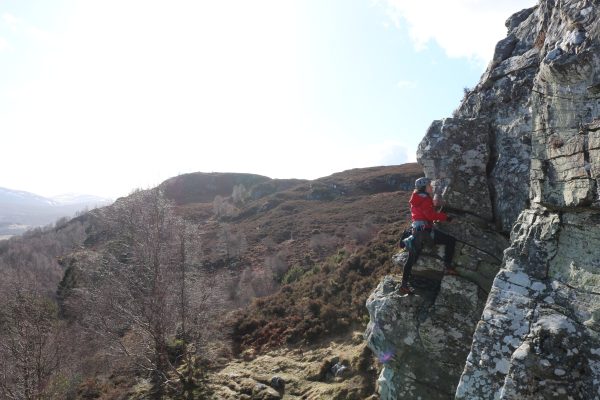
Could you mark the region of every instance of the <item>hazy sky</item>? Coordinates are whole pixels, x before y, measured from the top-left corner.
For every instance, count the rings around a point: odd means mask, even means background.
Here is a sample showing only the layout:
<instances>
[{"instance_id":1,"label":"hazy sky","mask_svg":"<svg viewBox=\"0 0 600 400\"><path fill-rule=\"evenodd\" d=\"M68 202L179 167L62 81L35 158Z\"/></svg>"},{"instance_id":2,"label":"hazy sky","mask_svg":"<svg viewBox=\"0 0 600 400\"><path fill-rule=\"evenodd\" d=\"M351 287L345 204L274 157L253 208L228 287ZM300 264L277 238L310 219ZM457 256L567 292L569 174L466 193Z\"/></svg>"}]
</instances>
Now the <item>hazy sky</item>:
<instances>
[{"instance_id":1,"label":"hazy sky","mask_svg":"<svg viewBox=\"0 0 600 400\"><path fill-rule=\"evenodd\" d=\"M415 160L416 148L432 120L450 116L463 94L463 88L475 86L491 56L496 42L506 36L505 20L513 13L536 4L534 0L245 0L79 0L0 0L0 186L49 196L71 191L117 198L138 187L147 188L175 175L194 171L249 172L276 178L316 178L351 168L398 164Z\"/></svg>"}]
</instances>

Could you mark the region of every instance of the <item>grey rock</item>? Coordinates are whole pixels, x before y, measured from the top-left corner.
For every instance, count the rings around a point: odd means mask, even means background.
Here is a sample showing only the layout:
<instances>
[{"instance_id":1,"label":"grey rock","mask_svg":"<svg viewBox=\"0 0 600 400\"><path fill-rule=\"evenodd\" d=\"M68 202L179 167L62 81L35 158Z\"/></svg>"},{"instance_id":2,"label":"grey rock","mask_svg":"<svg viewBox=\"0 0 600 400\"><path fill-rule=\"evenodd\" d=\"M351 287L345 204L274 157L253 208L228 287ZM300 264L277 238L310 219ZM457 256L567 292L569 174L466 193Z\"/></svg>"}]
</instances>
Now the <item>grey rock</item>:
<instances>
[{"instance_id":1,"label":"grey rock","mask_svg":"<svg viewBox=\"0 0 600 400\"><path fill-rule=\"evenodd\" d=\"M567 44L570 46L578 46L584 42L586 38L586 34L585 31L581 30L574 30L568 35L567 40Z\"/></svg>"},{"instance_id":2,"label":"grey rock","mask_svg":"<svg viewBox=\"0 0 600 400\"><path fill-rule=\"evenodd\" d=\"M511 244L504 253L503 268L495 278L484 312L473 337L473 345L457 388L456 399L485 398L520 399L555 398L596 398L600 397L598 350L600 343L598 334L600 257L596 250L600 244L597 176L600 156L597 152L596 121L598 117L597 99L590 97L588 88L598 82L599 57L594 47L598 45L598 23L591 20L586 32L595 32L595 37L585 35L584 31L570 31L556 21L560 17L572 20L572 11L579 2L569 1L554 6L542 0L537 18L548 27L546 41L556 40L556 46L537 69L530 101L532 120L529 206L523 209L511 232ZM596 5L588 13L599 14ZM578 51L572 52L574 46L582 46Z\"/></svg>"},{"instance_id":3,"label":"grey rock","mask_svg":"<svg viewBox=\"0 0 600 400\"><path fill-rule=\"evenodd\" d=\"M337 363L333 365L331 369L331 373L336 377L343 376L348 369L348 367L347 366L340 363Z\"/></svg>"},{"instance_id":4,"label":"grey rock","mask_svg":"<svg viewBox=\"0 0 600 400\"><path fill-rule=\"evenodd\" d=\"M493 216L489 190L487 182L486 170L490 154L488 139L490 133L488 119L449 118L439 121L434 121L418 148L417 159L424 169L426 176L436 178L436 190L443 191L447 207L470 211L486 220L492 220Z\"/></svg>"},{"instance_id":5,"label":"grey rock","mask_svg":"<svg viewBox=\"0 0 600 400\"><path fill-rule=\"evenodd\" d=\"M533 8L524 9L514 14L506 20L505 25L508 29L510 31L517 27L530 16L533 12L535 8L536 7L531 7Z\"/></svg>"},{"instance_id":6,"label":"grey rock","mask_svg":"<svg viewBox=\"0 0 600 400\"><path fill-rule=\"evenodd\" d=\"M563 53L563 50L560 48L556 48L547 53L547 54L544 60L547 62L550 62L555 60L560 57Z\"/></svg>"},{"instance_id":7,"label":"grey rock","mask_svg":"<svg viewBox=\"0 0 600 400\"><path fill-rule=\"evenodd\" d=\"M478 84L463 100L451 118L433 122L420 145L416 156L439 193L444 192L445 210L456 217L454 222L439 227L459 239L454 262L461 276L442 276L439 248L425 250L414 269L416 296L400 297L396 291L398 278L386 277L366 303L371 319L365 334L369 346L384 365L378 383L381 399L455 398L460 399L600 399L600 76L600 3L587 0L541 0L538 6L516 14L507 21L508 36L498 44L494 57ZM399 254L393 261L402 266L405 255Z\"/></svg>"},{"instance_id":8,"label":"grey rock","mask_svg":"<svg viewBox=\"0 0 600 400\"><path fill-rule=\"evenodd\" d=\"M539 62L539 54L538 49L534 48L524 54L508 58L504 60L494 69L489 73L488 78L489 80L494 81L524 69L535 68Z\"/></svg>"},{"instance_id":9,"label":"grey rock","mask_svg":"<svg viewBox=\"0 0 600 400\"><path fill-rule=\"evenodd\" d=\"M416 398L447 399L454 393L458 379L464 367L464 360L470 349L472 335L483 306L484 299L480 297L476 284L464 278L452 276L442 276L440 271L436 281L431 277L429 287L420 282L417 295L401 296L396 292L400 282L391 276L386 276L367 301L367 306L371 319L365 334L368 345L384 366L378 381L380 399ZM431 256L423 254L420 261L424 264L432 262ZM415 268L414 274L425 276Z\"/></svg>"},{"instance_id":10,"label":"grey rock","mask_svg":"<svg viewBox=\"0 0 600 400\"><path fill-rule=\"evenodd\" d=\"M284 379L279 376L274 376L271 378L270 385L271 387L277 390L283 390L285 389L285 385L286 383Z\"/></svg>"},{"instance_id":11,"label":"grey rock","mask_svg":"<svg viewBox=\"0 0 600 400\"><path fill-rule=\"evenodd\" d=\"M281 395L276 391L272 388L266 385L261 383L257 383L254 387L252 391L252 399L261 400L276 400L281 399Z\"/></svg>"},{"instance_id":12,"label":"grey rock","mask_svg":"<svg viewBox=\"0 0 600 400\"><path fill-rule=\"evenodd\" d=\"M492 64L496 65L505 60L509 58L512 54L518 42L518 40L513 33L506 38L497 43L492 61Z\"/></svg>"}]
</instances>

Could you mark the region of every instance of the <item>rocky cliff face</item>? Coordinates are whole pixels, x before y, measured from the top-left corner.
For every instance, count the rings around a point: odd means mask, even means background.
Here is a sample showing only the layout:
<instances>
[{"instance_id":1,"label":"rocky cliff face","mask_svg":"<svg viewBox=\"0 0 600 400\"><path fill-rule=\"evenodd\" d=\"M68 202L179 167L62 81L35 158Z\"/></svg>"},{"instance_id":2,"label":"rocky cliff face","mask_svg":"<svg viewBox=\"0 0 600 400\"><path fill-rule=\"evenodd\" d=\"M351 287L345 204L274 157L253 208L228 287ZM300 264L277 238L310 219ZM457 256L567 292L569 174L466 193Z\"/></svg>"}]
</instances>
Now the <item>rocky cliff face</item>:
<instances>
[{"instance_id":1,"label":"rocky cliff face","mask_svg":"<svg viewBox=\"0 0 600 400\"><path fill-rule=\"evenodd\" d=\"M537 7L519 12L507 20L508 36L498 43L493 59L478 85L465 98L453 117L433 123L419 147L418 158L428 176L435 179L436 190L445 194L446 210L457 217L457 222L440 227L460 239L455 261L461 277L443 277L432 273L438 261L436 251L421 258L415 280L428 282L415 297L398 298L391 277L382 283L366 303L372 318L366 333L370 346L386 365L379 380L382 399L407 398L512 399L572 398L600 398L600 250L600 205L598 188L600 169L600 1L542 0ZM437 333L427 325L438 326Z\"/></svg>"}]
</instances>

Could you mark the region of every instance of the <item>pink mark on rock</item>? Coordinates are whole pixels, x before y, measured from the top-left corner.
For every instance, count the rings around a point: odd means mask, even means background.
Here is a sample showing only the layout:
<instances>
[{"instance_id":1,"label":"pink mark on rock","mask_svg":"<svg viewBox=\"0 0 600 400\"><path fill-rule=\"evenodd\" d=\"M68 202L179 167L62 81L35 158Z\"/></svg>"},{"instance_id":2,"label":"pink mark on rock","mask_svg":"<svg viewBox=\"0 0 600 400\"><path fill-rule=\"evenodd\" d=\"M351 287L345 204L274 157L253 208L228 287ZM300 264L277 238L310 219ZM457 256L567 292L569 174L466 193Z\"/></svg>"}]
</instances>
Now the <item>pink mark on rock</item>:
<instances>
[{"instance_id":1,"label":"pink mark on rock","mask_svg":"<svg viewBox=\"0 0 600 400\"><path fill-rule=\"evenodd\" d=\"M390 361L393 358L394 354L393 352L389 351L390 352L385 352L379 357L379 361L382 363L386 363Z\"/></svg>"}]
</instances>

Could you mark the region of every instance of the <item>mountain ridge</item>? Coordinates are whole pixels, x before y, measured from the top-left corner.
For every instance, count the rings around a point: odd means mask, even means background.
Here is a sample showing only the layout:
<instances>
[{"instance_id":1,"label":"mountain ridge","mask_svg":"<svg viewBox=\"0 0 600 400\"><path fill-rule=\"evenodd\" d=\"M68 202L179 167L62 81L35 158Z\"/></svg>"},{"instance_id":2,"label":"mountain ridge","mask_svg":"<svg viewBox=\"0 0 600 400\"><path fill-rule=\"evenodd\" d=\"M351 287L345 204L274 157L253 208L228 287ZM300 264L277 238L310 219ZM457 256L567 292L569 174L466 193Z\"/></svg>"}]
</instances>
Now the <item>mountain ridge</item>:
<instances>
[{"instance_id":1,"label":"mountain ridge","mask_svg":"<svg viewBox=\"0 0 600 400\"><path fill-rule=\"evenodd\" d=\"M75 213L111 203L112 200L90 195L64 195L51 198L38 195L30 192L0 187L0 236L7 238L14 235L19 235L30 229L51 224L61 218L72 217Z\"/></svg>"}]
</instances>

